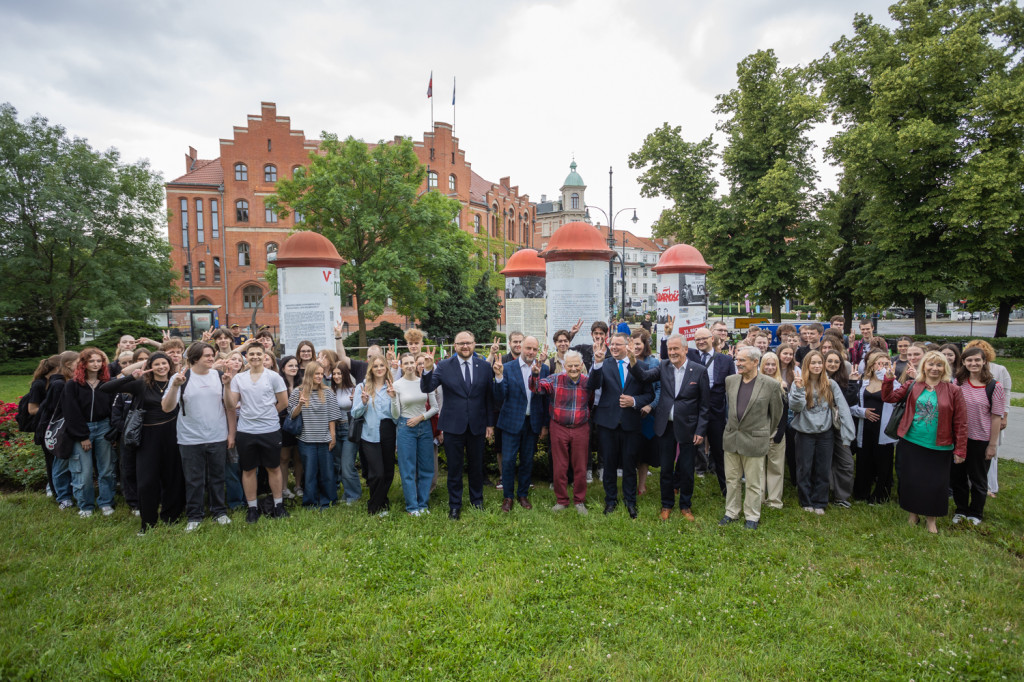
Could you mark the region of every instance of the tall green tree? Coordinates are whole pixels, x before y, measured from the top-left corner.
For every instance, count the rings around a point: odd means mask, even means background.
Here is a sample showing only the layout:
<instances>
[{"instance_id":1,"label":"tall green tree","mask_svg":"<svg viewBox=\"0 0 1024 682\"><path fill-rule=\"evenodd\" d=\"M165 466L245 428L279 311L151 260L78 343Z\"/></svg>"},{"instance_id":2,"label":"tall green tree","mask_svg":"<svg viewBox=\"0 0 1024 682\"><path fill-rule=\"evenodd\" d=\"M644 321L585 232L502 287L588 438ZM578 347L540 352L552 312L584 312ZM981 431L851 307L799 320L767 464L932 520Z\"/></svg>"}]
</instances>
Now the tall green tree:
<instances>
[{"instance_id":1,"label":"tall green tree","mask_svg":"<svg viewBox=\"0 0 1024 682\"><path fill-rule=\"evenodd\" d=\"M415 154L409 138L370 145L351 137L340 141L336 135L325 132L319 151L311 154L308 168L297 171L293 178L278 181L276 194L268 200L283 216L294 210L305 217L300 229L312 230L324 235L334 244L345 261L339 272L345 290L356 297L360 345L366 346L366 322L380 317L389 301L403 315L420 316L428 302L427 279L438 279L449 269L468 270L472 241L453 221L460 208L459 202L436 192L417 193L426 173Z\"/></svg>"},{"instance_id":2,"label":"tall green tree","mask_svg":"<svg viewBox=\"0 0 1024 682\"><path fill-rule=\"evenodd\" d=\"M13 105L0 104L0 314L12 314L37 306L53 327L59 351L67 347L66 331L87 316L94 319L144 318L151 306L164 306L176 291L169 259L170 248L159 226L165 225L162 181L145 162L122 164L118 150L96 151L84 140L69 137L63 128L38 115L21 122Z\"/></svg>"},{"instance_id":3,"label":"tall green tree","mask_svg":"<svg viewBox=\"0 0 1024 682\"><path fill-rule=\"evenodd\" d=\"M723 296L742 298L747 295L764 300L771 306L773 319L780 322L783 298L797 294L804 281L804 274L822 236L822 224L813 220L816 205L815 184L817 179L811 157L810 128L823 119L823 108L800 69L781 68L773 51L764 50L753 53L737 65L738 87L719 97L715 112L725 117L717 127L728 139L719 158L710 137L694 144L681 138L680 128L664 125L648 136L641 148L630 156L631 168L645 168L639 179L644 196L664 196L673 200L675 206L662 213L654 229L661 236L673 236L698 248L713 267L710 284ZM718 198L715 178L716 160L729 186L728 193Z\"/></svg>"},{"instance_id":4,"label":"tall green tree","mask_svg":"<svg viewBox=\"0 0 1024 682\"><path fill-rule=\"evenodd\" d=\"M1016 5L988 0L902 0L889 7L894 29L874 22L870 16L856 14L853 35L836 41L830 53L816 64L834 122L843 128L829 143L828 153L857 178L866 200L861 215L868 228L871 249L865 252L877 293L891 300L908 299L914 301L916 333L926 333L925 300L953 280L984 282L985 260L1007 247L1009 224L1019 225L1020 166L1020 134L1005 131L1005 125L1020 125L1020 111L1003 119L1005 135L993 134L994 110L1013 99L1012 89L992 88L991 79L1007 72L1019 49L1022 24ZM1000 279L1014 270L1005 250L994 273ZM1020 297L990 282L994 297L1013 301ZM993 205L1012 190L1017 196L1016 209ZM991 161L989 145L1001 146L1004 152ZM1017 173L1010 167L1017 160ZM979 240L987 245L979 251Z\"/></svg>"}]
</instances>

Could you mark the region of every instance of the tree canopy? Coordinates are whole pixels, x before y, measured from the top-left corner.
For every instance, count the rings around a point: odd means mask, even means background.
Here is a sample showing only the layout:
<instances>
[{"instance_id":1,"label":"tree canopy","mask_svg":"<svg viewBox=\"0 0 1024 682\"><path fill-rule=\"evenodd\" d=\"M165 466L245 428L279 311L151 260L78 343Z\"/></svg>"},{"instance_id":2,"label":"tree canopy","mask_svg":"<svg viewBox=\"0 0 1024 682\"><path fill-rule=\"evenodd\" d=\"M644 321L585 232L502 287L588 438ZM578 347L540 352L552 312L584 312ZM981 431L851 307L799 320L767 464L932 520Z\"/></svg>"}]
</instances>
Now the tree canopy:
<instances>
[{"instance_id":1,"label":"tree canopy","mask_svg":"<svg viewBox=\"0 0 1024 682\"><path fill-rule=\"evenodd\" d=\"M169 258L170 247L160 228L165 224L162 179L143 161L132 164L122 164L118 150L96 151L83 139L69 137L64 129L37 115L21 123L13 106L0 104L0 314L19 315L30 309L41 311L53 327L59 351L67 347L66 330L86 317L103 321L121 318L143 319L150 306L164 306L175 292Z\"/></svg>"}]
</instances>

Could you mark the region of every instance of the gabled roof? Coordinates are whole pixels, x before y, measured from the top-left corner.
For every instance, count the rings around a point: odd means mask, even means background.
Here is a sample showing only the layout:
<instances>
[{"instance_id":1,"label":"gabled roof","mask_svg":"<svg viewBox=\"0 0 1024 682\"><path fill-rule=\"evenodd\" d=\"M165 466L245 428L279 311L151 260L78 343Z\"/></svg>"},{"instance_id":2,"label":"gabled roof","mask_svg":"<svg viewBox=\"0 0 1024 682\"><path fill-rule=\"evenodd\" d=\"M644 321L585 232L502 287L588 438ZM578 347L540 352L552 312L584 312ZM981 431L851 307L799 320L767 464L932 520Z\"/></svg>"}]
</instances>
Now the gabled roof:
<instances>
[{"instance_id":1,"label":"gabled roof","mask_svg":"<svg viewBox=\"0 0 1024 682\"><path fill-rule=\"evenodd\" d=\"M495 193L499 196L511 197L512 195L510 188L500 183L497 183L487 180L471 169L470 170L471 175L470 190L470 202L486 206L487 204L487 193L496 187ZM523 199L522 194L518 198Z\"/></svg>"},{"instance_id":2,"label":"gabled roof","mask_svg":"<svg viewBox=\"0 0 1024 682\"><path fill-rule=\"evenodd\" d=\"M223 184L224 176L223 170L219 158L208 160L197 159L194 163L194 168L184 175L168 182L167 185L207 185L218 186Z\"/></svg>"}]
</instances>

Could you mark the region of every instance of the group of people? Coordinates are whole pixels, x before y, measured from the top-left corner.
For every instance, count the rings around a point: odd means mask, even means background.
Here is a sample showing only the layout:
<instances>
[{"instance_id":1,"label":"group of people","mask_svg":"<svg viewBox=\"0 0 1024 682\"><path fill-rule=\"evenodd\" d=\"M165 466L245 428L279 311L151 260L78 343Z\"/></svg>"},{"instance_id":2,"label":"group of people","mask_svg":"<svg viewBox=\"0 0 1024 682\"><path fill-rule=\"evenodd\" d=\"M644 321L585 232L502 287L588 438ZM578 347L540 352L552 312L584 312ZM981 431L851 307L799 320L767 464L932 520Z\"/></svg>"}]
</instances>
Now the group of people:
<instances>
[{"instance_id":1,"label":"group of people","mask_svg":"<svg viewBox=\"0 0 1024 682\"><path fill-rule=\"evenodd\" d=\"M985 340L934 348L900 337L894 356L865 320L859 339L844 335L841 317L829 324L780 325L775 336L754 326L734 345L723 322L696 329L692 349L667 320L656 358L648 328L612 332L602 320L590 325L591 344L571 345L583 322L554 333L552 352L535 337L512 331L504 355L496 338L488 348L466 330L456 335L451 356L440 360L417 328L405 332L406 353L370 347L365 361L348 358L337 324L335 349L316 349L310 341L299 342L294 355L275 356L273 335L265 329L249 341L221 328L186 348L182 340L121 337L112 362L99 347L58 354L39 363L28 397L29 410L37 416L36 439L46 457L49 487L61 510L77 506L80 517L113 513L118 475L125 502L141 520L141 531L185 516L191 532L208 516L223 525L232 522L228 510L245 506L247 522L288 516L284 499L300 497L305 508L359 502L365 477L369 514L388 515L396 462L407 514L428 514L438 474L438 448L443 447L447 463L448 517L461 519L465 472L472 506L483 509L485 440L492 440L498 453L503 513L530 508L533 463L538 441L549 439L556 512L570 508L587 515L586 494L595 469L604 489L604 514L615 513L621 499L629 516L636 519L651 467L660 467L661 519L695 520L693 496L696 477L714 474L724 498L723 526L742 519L749 530L759 527L762 507L781 508L787 468L802 509L821 516L829 506L849 507L854 500L879 505L889 501L897 473L899 502L915 525L923 516L929 532L947 511L950 489L955 503L954 523L982 521L1000 434L1006 422L1010 378ZM61 448L52 436L62 428L73 447Z\"/></svg>"}]
</instances>

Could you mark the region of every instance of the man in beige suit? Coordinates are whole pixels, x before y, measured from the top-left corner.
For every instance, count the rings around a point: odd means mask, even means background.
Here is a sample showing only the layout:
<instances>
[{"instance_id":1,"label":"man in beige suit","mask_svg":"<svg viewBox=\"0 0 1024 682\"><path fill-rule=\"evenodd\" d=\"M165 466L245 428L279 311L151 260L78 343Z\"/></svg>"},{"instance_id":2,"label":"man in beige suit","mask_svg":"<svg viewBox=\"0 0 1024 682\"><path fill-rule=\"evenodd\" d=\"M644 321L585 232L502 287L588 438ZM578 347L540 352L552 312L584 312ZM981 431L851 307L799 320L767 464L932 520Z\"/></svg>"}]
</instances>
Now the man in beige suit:
<instances>
[{"instance_id":1,"label":"man in beige suit","mask_svg":"<svg viewBox=\"0 0 1024 682\"><path fill-rule=\"evenodd\" d=\"M737 352L735 359L737 374L727 377L725 389L728 407L728 418L723 437L724 461L727 491L725 514L719 525L726 525L738 519L742 505L747 529L756 529L759 522L764 481L764 458L769 452L771 438L779 424L784 406L778 381L757 372L761 354L755 347L742 347ZM741 478L745 478L746 488L745 500L741 486Z\"/></svg>"}]
</instances>

